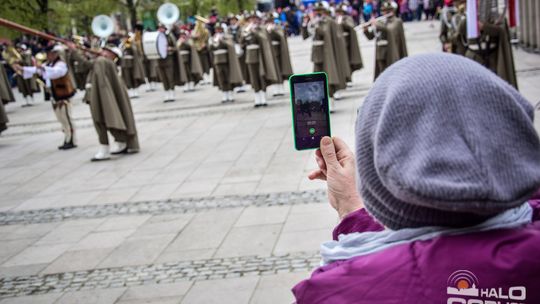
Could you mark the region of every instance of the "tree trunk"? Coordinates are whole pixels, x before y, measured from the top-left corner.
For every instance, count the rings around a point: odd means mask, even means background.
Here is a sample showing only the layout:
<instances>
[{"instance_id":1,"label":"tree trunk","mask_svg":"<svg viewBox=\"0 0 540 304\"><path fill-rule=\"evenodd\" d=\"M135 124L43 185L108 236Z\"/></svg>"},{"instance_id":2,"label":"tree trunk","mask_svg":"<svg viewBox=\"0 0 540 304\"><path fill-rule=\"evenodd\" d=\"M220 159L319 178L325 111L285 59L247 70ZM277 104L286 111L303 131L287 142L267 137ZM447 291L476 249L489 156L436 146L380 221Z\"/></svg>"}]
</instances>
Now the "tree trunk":
<instances>
[{"instance_id":1,"label":"tree trunk","mask_svg":"<svg viewBox=\"0 0 540 304\"><path fill-rule=\"evenodd\" d=\"M130 16L131 22L131 28L134 29L136 24L137 24L137 16L136 7L133 0L126 0L126 4L128 8Z\"/></svg>"},{"instance_id":2,"label":"tree trunk","mask_svg":"<svg viewBox=\"0 0 540 304\"><path fill-rule=\"evenodd\" d=\"M237 2L238 10L241 12L245 11L244 10L244 1L242 0L237 0Z\"/></svg>"},{"instance_id":3,"label":"tree trunk","mask_svg":"<svg viewBox=\"0 0 540 304\"><path fill-rule=\"evenodd\" d=\"M40 21L39 23L40 23L42 27L48 28L48 13L49 9L48 4L49 4L48 0L38 0L36 1L39 9L40 14L37 16Z\"/></svg>"}]
</instances>

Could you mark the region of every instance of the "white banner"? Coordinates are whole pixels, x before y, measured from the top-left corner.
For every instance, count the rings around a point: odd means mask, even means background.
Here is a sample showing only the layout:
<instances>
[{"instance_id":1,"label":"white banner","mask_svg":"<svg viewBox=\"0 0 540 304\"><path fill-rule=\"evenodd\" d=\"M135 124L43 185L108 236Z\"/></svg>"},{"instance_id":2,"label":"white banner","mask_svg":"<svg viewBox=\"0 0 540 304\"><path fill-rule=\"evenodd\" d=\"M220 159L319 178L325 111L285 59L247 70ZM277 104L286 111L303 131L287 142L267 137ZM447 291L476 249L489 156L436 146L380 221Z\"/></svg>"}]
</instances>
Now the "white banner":
<instances>
[{"instance_id":1,"label":"white banner","mask_svg":"<svg viewBox=\"0 0 540 304\"><path fill-rule=\"evenodd\" d=\"M478 25L478 23L477 0L467 0L467 9L466 13L467 15L467 38L469 39L476 38L479 36Z\"/></svg>"},{"instance_id":2,"label":"white banner","mask_svg":"<svg viewBox=\"0 0 540 304\"><path fill-rule=\"evenodd\" d=\"M515 0L515 10L514 8L515 16L515 26L520 26L520 0Z\"/></svg>"}]
</instances>

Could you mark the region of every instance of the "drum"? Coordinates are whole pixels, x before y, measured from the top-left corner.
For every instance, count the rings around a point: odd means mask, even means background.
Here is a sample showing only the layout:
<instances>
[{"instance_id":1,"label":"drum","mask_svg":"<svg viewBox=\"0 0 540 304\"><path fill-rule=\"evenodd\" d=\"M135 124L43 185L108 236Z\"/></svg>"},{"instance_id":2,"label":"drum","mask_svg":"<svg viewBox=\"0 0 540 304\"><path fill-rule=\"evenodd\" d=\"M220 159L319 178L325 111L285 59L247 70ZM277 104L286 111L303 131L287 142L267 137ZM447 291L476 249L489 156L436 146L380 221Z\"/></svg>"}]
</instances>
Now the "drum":
<instances>
[{"instance_id":1,"label":"drum","mask_svg":"<svg viewBox=\"0 0 540 304\"><path fill-rule=\"evenodd\" d=\"M142 39L143 51L145 55L148 59L165 59L167 56L167 50L168 44L166 35L164 33L157 31L153 32L144 32Z\"/></svg>"}]
</instances>

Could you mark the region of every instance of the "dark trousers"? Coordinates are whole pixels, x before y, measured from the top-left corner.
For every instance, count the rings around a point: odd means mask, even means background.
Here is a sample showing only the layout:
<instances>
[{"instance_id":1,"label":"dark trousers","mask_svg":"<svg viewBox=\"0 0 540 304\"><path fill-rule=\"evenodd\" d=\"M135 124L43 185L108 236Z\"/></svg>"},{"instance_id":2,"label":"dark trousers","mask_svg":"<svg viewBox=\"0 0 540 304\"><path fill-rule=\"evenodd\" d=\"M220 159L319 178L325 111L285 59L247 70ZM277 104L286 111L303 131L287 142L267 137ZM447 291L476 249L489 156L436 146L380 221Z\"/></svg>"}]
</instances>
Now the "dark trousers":
<instances>
[{"instance_id":1,"label":"dark trousers","mask_svg":"<svg viewBox=\"0 0 540 304\"><path fill-rule=\"evenodd\" d=\"M259 63L256 63L252 64L247 64L248 74L249 75L250 83L252 87L255 92L261 91L266 91L267 84L265 78L258 73L260 72Z\"/></svg>"},{"instance_id":2,"label":"dark trousers","mask_svg":"<svg viewBox=\"0 0 540 304\"><path fill-rule=\"evenodd\" d=\"M121 142L126 143L128 138L127 133L127 132L123 130L113 129L107 129L106 125L101 123L98 123L94 122L94 125L98 135L99 143L103 145L109 145L109 143L107 131L111 133L114 138L116 142Z\"/></svg>"},{"instance_id":3,"label":"dark trousers","mask_svg":"<svg viewBox=\"0 0 540 304\"><path fill-rule=\"evenodd\" d=\"M215 71L219 89L224 92L230 91L234 90L230 82L229 77L229 72L228 63L223 63L225 64L215 64Z\"/></svg>"}]
</instances>

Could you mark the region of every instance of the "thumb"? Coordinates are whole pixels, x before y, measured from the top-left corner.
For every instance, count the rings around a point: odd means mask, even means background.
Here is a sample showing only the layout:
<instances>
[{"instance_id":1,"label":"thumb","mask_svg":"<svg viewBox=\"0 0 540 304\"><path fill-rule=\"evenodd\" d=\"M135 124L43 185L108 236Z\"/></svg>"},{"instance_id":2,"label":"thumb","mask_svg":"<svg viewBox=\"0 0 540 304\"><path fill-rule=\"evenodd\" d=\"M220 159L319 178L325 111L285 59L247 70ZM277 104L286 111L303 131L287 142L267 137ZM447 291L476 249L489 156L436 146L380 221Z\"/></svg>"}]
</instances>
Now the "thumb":
<instances>
[{"instance_id":1,"label":"thumb","mask_svg":"<svg viewBox=\"0 0 540 304\"><path fill-rule=\"evenodd\" d=\"M334 169L339 167L339 163L338 163L334 144L331 138L327 136L326 136L322 138L320 147L321 153L323 157L327 167L327 169Z\"/></svg>"}]
</instances>

